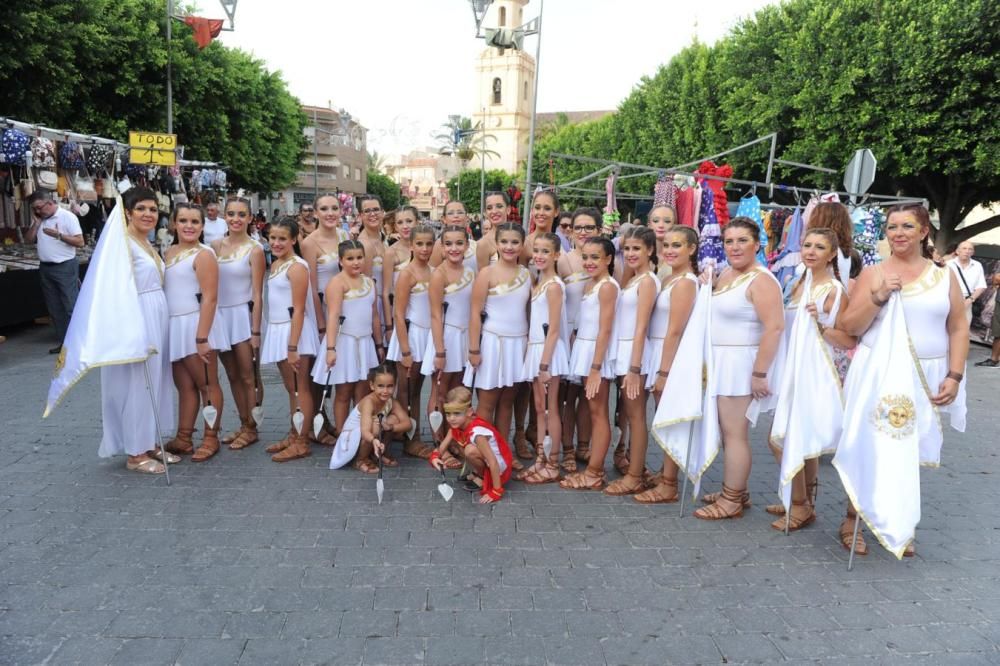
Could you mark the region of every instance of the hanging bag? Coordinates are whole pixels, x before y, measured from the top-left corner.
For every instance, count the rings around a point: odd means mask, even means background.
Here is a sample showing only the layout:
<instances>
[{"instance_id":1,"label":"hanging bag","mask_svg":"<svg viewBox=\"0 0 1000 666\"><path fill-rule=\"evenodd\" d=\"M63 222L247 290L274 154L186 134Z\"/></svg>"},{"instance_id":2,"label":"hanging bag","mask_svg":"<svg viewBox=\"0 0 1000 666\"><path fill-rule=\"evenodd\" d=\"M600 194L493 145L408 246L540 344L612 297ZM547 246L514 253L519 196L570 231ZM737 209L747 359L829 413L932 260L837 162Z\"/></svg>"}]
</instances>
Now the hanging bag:
<instances>
[{"instance_id":1,"label":"hanging bag","mask_svg":"<svg viewBox=\"0 0 1000 666\"><path fill-rule=\"evenodd\" d=\"M98 199L95 180L85 168L78 173L74 177L71 173L71 180L74 180L73 185L76 191L77 201L95 203Z\"/></svg>"},{"instance_id":2,"label":"hanging bag","mask_svg":"<svg viewBox=\"0 0 1000 666\"><path fill-rule=\"evenodd\" d=\"M60 165L63 170L77 171L85 168L85 163L83 153L78 143L71 141L65 142L60 150Z\"/></svg>"},{"instance_id":3,"label":"hanging bag","mask_svg":"<svg viewBox=\"0 0 1000 666\"><path fill-rule=\"evenodd\" d=\"M37 136L30 139L30 144L32 155L32 165L37 168L52 169L56 169L55 147L53 142L49 139L41 136Z\"/></svg>"},{"instance_id":4,"label":"hanging bag","mask_svg":"<svg viewBox=\"0 0 1000 666\"><path fill-rule=\"evenodd\" d=\"M26 154L30 149L29 139L25 133L15 128L11 127L3 130L2 136L0 136L0 163L4 163L17 166L26 166Z\"/></svg>"}]
</instances>

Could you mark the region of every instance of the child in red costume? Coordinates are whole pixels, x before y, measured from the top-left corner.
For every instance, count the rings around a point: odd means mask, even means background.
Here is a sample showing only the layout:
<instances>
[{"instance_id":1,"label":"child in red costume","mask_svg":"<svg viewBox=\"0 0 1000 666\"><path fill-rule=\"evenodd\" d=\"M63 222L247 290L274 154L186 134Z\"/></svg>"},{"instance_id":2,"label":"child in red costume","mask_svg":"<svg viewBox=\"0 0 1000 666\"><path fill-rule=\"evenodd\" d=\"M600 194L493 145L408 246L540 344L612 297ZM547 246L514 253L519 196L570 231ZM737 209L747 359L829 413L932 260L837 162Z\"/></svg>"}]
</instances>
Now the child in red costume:
<instances>
[{"instance_id":1,"label":"child in red costume","mask_svg":"<svg viewBox=\"0 0 1000 666\"><path fill-rule=\"evenodd\" d=\"M455 441L463 447L463 453L468 464L482 480L482 488L479 503L486 504L500 501L504 492L504 485L510 478L512 467L512 457L509 445L495 427L474 413L471 406L472 396L468 388L460 386L448 391L444 405L445 415L449 429L442 442L430 457L430 464L437 470L445 469L441 457L451 441Z\"/></svg>"}]
</instances>

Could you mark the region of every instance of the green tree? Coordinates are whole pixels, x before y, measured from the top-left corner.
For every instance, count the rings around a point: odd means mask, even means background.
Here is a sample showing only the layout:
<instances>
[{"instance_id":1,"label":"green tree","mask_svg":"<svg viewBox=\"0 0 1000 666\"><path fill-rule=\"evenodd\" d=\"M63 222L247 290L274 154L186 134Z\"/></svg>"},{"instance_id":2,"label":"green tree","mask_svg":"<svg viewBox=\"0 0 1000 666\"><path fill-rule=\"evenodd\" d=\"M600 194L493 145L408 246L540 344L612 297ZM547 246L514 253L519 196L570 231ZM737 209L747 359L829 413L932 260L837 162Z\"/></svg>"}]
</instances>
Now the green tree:
<instances>
[{"instance_id":1,"label":"green tree","mask_svg":"<svg viewBox=\"0 0 1000 666\"><path fill-rule=\"evenodd\" d=\"M378 151L373 151L366 154L367 164L369 172L382 172L386 164L386 156L378 153Z\"/></svg>"},{"instance_id":2,"label":"green tree","mask_svg":"<svg viewBox=\"0 0 1000 666\"><path fill-rule=\"evenodd\" d=\"M463 170L471 160L484 156L489 157L500 157L499 153L487 148L487 141L496 141L496 136L482 132L482 122L473 123L469 117L452 116L446 124L441 126L446 130L434 136L435 140L439 142L439 153L454 155L462 162Z\"/></svg>"},{"instance_id":3,"label":"green tree","mask_svg":"<svg viewBox=\"0 0 1000 666\"><path fill-rule=\"evenodd\" d=\"M461 181L461 200L469 214L476 214L481 212L480 205L480 188L482 171L478 169L470 169L462 172L448 181L447 185L450 200L458 199L459 181ZM486 170L485 175L485 191L506 191L512 181L512 176L503 170Z\"/></svg>"},{"instance_id":4,"label":"green tree","mask_svg":"<svg viewBox=\"0 0 1000 666\"><path fill-rule=\"evenodd\" d=\"M165 131L167 45L165 35L165 0L20 0L15 3L0 3L0 89L0 113L17 119L126 141L128 130ZM231 185L257 191L278 190L294 181L306 143L302 131L307 122L279 74L268 71L260 61L243 52L214 43L203 50L197 50L188 27L176 21L172 27L175 129L188 159L217 161L229 167Z\"/></svg>"},{"instance_id":5,"label":"green tree","mask_svg":"<svg viewBox=\"0 0 1000 666\"><path fill-rule=\"evenodd\" d=\"M384 210L394 210L401 205L401 191L400 186L387 176L376 171L369 170L367 176L367 193L376 195L380 197Z\"/></svg>"}]
</instances>

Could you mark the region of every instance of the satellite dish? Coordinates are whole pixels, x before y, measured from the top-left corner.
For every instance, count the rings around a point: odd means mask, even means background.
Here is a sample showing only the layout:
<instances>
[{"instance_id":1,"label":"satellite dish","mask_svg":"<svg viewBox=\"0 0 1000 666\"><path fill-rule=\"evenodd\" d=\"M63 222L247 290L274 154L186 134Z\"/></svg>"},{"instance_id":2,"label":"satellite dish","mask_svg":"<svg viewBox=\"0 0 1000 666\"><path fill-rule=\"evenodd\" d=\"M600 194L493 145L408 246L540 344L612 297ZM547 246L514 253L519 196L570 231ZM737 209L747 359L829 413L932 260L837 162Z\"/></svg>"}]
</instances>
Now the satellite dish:
<instances>
[{"instance_id":1,"label":"satellite dish","mask_svg":"<svg viewBox=\"0 0 1000 666\"><path fill-rule=\"evenodd\" d=\"M867 192L874 181L877 164L877 160L870 149L858 149L847 164L843 183L846 191L850 194L851 202L857 203L859 196Z\"/></svg>"}]
</instances>

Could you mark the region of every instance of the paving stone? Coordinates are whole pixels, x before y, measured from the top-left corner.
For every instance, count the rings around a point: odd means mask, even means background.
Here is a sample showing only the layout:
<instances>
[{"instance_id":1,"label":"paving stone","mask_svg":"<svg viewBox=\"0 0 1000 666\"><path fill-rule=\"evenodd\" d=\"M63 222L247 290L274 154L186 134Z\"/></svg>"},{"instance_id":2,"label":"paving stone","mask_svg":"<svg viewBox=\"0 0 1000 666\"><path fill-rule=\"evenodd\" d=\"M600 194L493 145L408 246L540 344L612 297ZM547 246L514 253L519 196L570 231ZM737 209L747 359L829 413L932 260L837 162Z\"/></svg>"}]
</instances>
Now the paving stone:
<instances>
[{"instance_id":1,"label":"paving stone","mask_svg":"<svg viewBox=\"0 0 1000 666\"><path fill-rule=\"evenodd\" d=\"M185 641L176 662L176 666L221 666L238 664L246 646L246 640L238 640L189 639Z\"/></svg>"},{"instance_id":2,"label":"paving stone","mask_svg":"<svg viewBox=\"0 0 1000 666\"><path fill-rule=\"evenodd\" d=\"M125 640L119 650L110 662L111 666L169 665L174 664L184 644L184 640L171 638L138 638Z\"/></svg>"},{"instance_id":3,"label":"paving stone","mask_svg":"<svg viewBox=\"0 0 1000 666\"><path fill-rule=\"evenodd\" d=\"M367 664L406 665L425 663L425 643L432 639L416 638L371 638L366 640L364 652L363 663Z\"/></svg>"},{"instance_id":4,"label":"paving stone","mask_svg":"<svg viewBox=\"0 0 1000 666\"><path fill-rule=\"evenodd\" d=\"M520 638L513 640L506 638L488 638L485 641L486 663L490 664L508 666L540 666L546 664L545 644L542 639L534 638Z\"/></svg>"},{"instance_id":5,"label":"paving stone","mask_svg":"<svg viewBox=\"0 0 1000 666\"><path fill-rule=\"evenodd\" d=\"M712 637L718 649L726 663L740 663L744 662L761 663L771 663L783 660L782 654L768 638L764 635L753 633L743 634L713 634Z\"/></svg>"},{"instance_id":6,"label":"paving stone","mask_svg":"<svg viewBox=\"0 0 1000 666\"><path fill-rule=\"evenodd\" d=\"M78 638L70 638L60 643L58 649L47 663L53 666L90 666L94 664L105 664L110 662L123 644L123 640L110 638L80 637ZM4 645L4 639L0 638L0 645Z\"/></svg>"},{"instance_id":7,"label":"paving stone","mask_svg":"<svg viewBox=\"0 0 1000 666\"><path fill-rule=\"evenodd\" d=\"M285 614L280 612L248 612L246 613L230 613L222 632L222 639L234 639L278 637L285 622Z\"/></svg>"},{"instance_id":8,"label":"paving stone","mask_svg":"<svg viewBox=\"0 0 1000 666\"><path fill-rule=\"evenodd\" d=\"M350 611L344 613L339 629L339 635L343 637L359 637L366 638L395 637L398 614L393 611Z\"/></svg>"}]
</instances>

